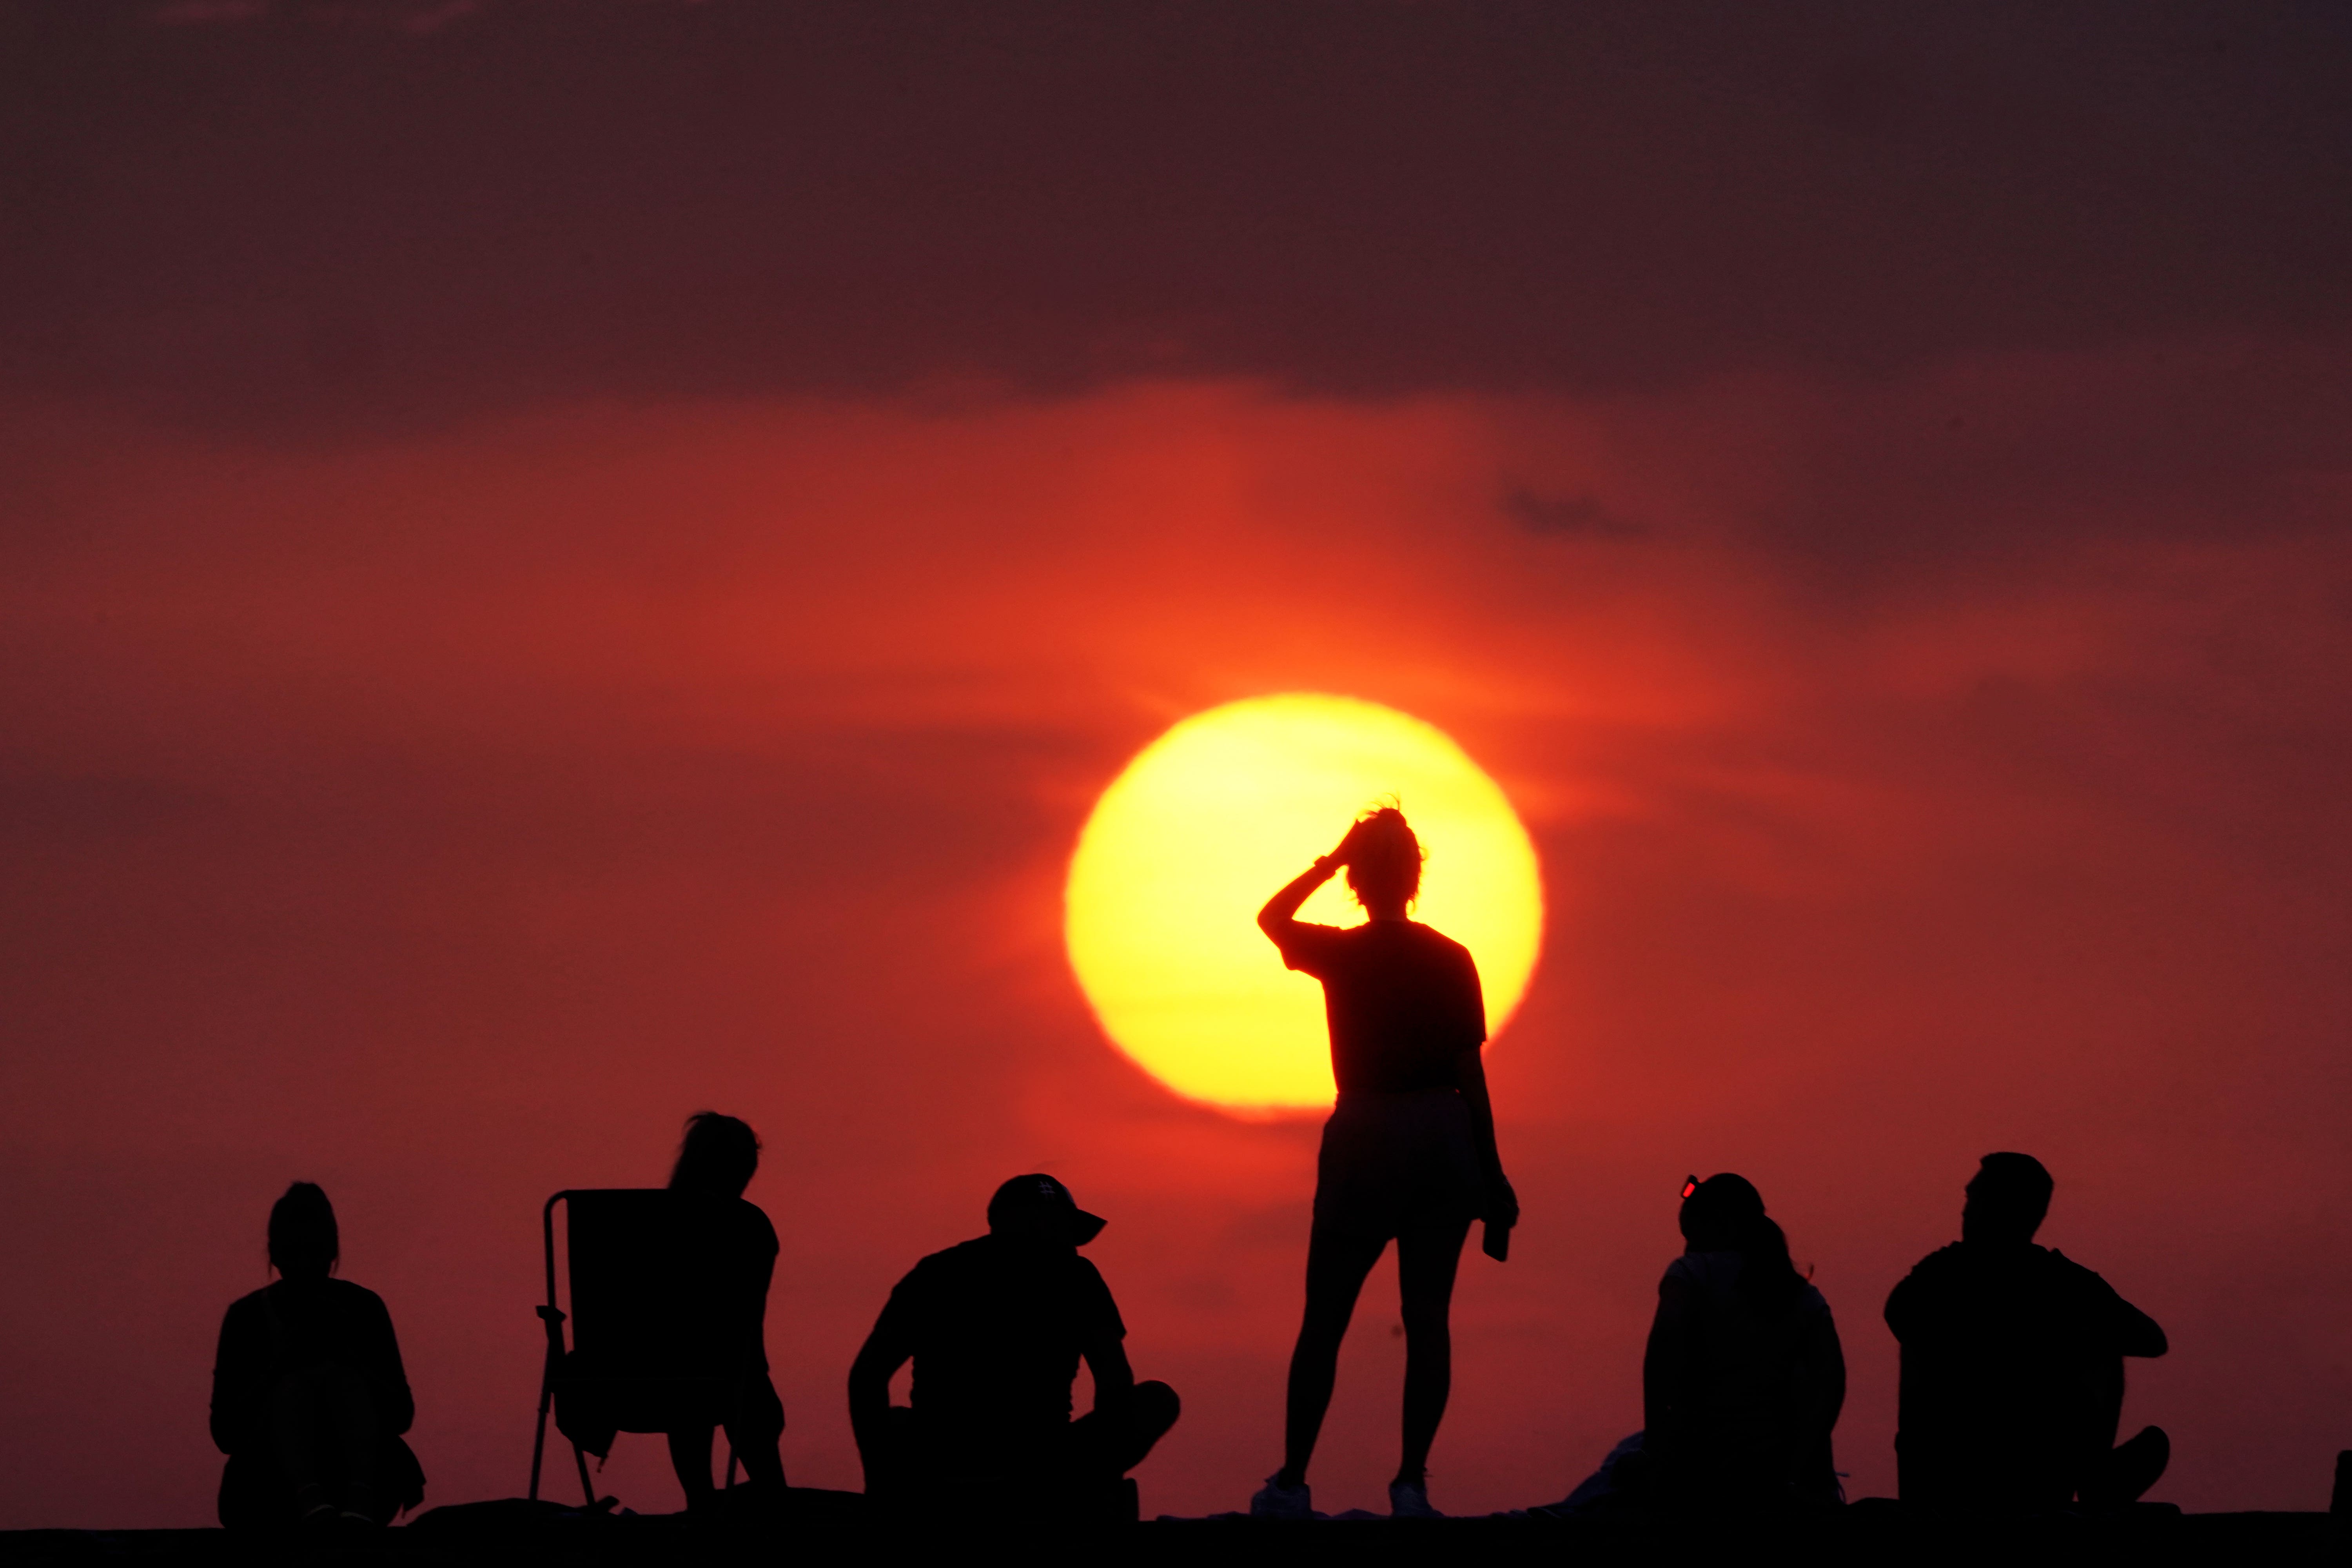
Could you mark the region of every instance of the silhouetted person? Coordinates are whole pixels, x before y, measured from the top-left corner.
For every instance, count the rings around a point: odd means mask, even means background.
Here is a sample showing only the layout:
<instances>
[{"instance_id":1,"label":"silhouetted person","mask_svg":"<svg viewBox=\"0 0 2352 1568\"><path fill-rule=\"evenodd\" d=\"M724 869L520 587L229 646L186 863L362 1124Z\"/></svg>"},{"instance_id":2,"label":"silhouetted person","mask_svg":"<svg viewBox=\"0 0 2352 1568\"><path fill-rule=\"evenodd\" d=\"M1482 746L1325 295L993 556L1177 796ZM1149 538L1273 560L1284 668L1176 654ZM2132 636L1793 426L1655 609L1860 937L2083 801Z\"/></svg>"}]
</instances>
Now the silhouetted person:
<instances>
[{"instance_id":1,"label":"silhouetted person","mask_svg":"<svg viewBox=\"0 0 2352 1568\"><path fill-rule=\"evenodd\" d=\"M1450 1299L1469 1222L1485 1217L1490 1254L1502 1258L1518 1205L1499 1162L1480 1049L1486 1035L1480 980L1468 950L1408 916L1421 882L1423 849L1401 812L1391 806L1353 824L1338 848L1274 895L1257 919L1288 966L1323 982L1338 1101L1322 1134L1307 1262L1305 1310L1288 1375L1284 1464L1251 1501L1255 1515L1298 1518L1312 1512L1307 1473L1333 1389L1338 1352L1364 1279L1394 1237L1407 1351L1401 1463L1389 1489L1394 1515L1431 1516L1424 1467L1450 1394ZM1341 868L1369 921L1346 930L1297 921L1297 909Z\"/></svg>"},{"instance_id":2,"label":"silhouetted person","mask_svg":"<svg viewBox=\"0 0 2352 1568\"><path fill-rule=\"evenodd\" d=\"M1791 1265L1785 1237L1751 1184L1726 1173L1688 1185L1678 1220L1687 1248L1665 1271L1643 1362L1644 1425L1642 1472L1652 1501L1672 1511L1706 1514L1753 1514L1833 1505L1840 1500L1831 1438L1845 1394L1845 1369L1835 1325L1825 1300Z\"/></svg>"},{"instance_id":3,"label":"silhouetted person","mask_svg":"<svg viewBox=\"0 0 2352 1568\"><path fill-rule=\"evenodd\" d=\"M414 1405L389 1314L380 1297L361 1286L331 1277L340 1253L337 1220L326 1194L313 1183L297 1182L273 1205L268 1224L268 1257L279 1279L232 1303L223 1322L214 1372L210 1422L212 1437L228 1458L217 1502L221 1523L231 1529L261 1528L296 1522L373 1528L421 1500L425 1478L401 1436L413 1422Z\"/></svg>"},{"instance_id":4,"label":"silhouetted person","mask_svg":"<svg viewBox=\"0 0 2352 1568\"><path fill-rule=\"evenodd\" d=\"M703 1407L689 1412L667 1433L673 1467L692 1512L707 1508L714 1497L711 1458L714 1428L722 1425L750 1483L772 1501L779 1500L786 1483L778 1447L786 1418L772 1381L764 1344L764 1312L780 1243L765 1212L741 1196L757 1170L761 1146L756 1132L743 1121L711 1110L690 1116L668 1186L683 1198L688 1278L679 1281L695 1336L677 1363L686 1374L712 1379L718 1391Z\"/></svg>"},{"instance_id":5,"label":"silhouetted person","mask_svg":"<svg viewBox=\"0 0 2352 1568\"><path fill-rule=\"evenodd\" d=\"M848 1385L850 1413L869 1495L904 1506L1039 1512L1092 1512L1173 1425L1181 1410L1177 1394L1163 1382L1136 1383L1122 1343L1126 1331L1111 1293L1093 1264L1076 1253L1106 1223L1077 1209L1066 1189L1052 1176L1030 1173L1004 1182L987 1205L989 1234L925 1258L898 1284L852 1367ZM1072 1422L1072 1390L1081 1356L1093 1377L1095 1405L1089 1415ZM912 1359L911 1408L890 1405L889 1381Z\"/></svg>"},{"instance_id":6,"label":"silhouetted person","mask_svg":"<svg viewBox=\"0 0 2352 1568\"><path fill-rule=\"evenodd\" d=\"M2167 1337L2155 1321L2123 1300L2099 1275L2032 1241L2048 1209L2054 1184L2041 1163L2025 1154L1989 1154L1968 1186L1960 1242L1927 1256L1889 1296L1885 1317L1902 1346L1897 1446L1899 1490L1905 1502L1953 1510L2011 1511L2056 1508L2075 1500L2108 1507L2136 1500L2159 1478L2169 1459L2168 1438L2152 1426L2118 1447L2116 1443L2124 1388L2122 1357L2166 1354Z\"/></svg>"}]
</instances>

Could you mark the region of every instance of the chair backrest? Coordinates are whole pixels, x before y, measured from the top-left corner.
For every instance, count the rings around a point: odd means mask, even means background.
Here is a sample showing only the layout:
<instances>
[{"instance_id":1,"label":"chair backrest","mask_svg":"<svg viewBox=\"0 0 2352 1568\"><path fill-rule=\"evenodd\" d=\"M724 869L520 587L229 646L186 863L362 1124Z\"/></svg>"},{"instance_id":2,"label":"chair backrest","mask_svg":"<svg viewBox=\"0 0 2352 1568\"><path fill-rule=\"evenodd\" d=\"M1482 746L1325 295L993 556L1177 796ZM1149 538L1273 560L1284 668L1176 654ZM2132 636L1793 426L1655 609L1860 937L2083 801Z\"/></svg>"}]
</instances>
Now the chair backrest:
<instances>
[{"instance_id":1,"label":"chair backrest","mask_svg":"<svg viewBox=\"0 0 2352 1568\"><path fill-rule=\"evenodd\" d=\"M694 1199L663 1189L574 1189L565 1194L572 1349L602 1376L656 1378L690 1375L699 1369L709 1337L706 1278L709 1265Z\"/></svg>"}]
</instances>

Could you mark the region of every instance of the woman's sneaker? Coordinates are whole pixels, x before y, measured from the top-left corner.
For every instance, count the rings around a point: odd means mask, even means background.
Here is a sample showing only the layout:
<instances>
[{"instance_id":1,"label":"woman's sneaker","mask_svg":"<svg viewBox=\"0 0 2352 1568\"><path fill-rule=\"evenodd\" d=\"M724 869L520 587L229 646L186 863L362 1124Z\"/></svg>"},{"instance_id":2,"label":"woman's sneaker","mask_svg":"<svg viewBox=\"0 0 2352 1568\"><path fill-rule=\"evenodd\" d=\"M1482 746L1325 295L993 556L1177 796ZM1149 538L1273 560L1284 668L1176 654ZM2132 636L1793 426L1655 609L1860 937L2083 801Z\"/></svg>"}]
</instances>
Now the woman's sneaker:
<instances>
[{"instance_id":1,"label":"woman's sneaker","mask_svg":"<svg viewBox=\"0 0 2352 1568\"><path fill-rule=\"evenodd\" d=\"M1389 1489L1392 1519L1436 1519L1445 1517L1429 1502L1425 1481L1391 1482Z\"/></svg>"},{"instance_id":2,"label":"woman's sneaker","mask_svg":"<svg viewBox=\"0 0 2352 1568\"><path fill-rule=\"evenodd\" d=\"M1311 1489L1303 1481L1296 1485L1285 1485L1278 1473L1268 1478L1265 1484L1251 1500L1250 1515L1255 1518L1295 1520L1311 1520L1314 1516L1311 1504Z\"/></svg>"}]
</instances>

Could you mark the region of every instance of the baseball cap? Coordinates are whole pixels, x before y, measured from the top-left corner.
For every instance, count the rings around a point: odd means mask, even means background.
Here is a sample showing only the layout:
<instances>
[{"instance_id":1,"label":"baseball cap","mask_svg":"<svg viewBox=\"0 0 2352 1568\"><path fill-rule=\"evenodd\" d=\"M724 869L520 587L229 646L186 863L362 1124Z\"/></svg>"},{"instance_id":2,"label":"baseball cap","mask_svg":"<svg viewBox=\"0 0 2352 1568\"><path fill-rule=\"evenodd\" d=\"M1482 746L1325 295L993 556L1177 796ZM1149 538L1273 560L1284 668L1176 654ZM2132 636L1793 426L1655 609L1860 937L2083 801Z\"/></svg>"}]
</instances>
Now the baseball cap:
<instances>
[{"instance_id":1,"label":"baseball cap","mask_svg":"<svg viewBox=\"0 0 2352 1568\"><path fill-rule=\"evenodd\" d=\"M987 1215L992 1230L997 1227L1003 1217L1015 1214L1048 1210L1067 1216L1073 1245L1083 1246L1094 1239L1107 1223L1103 1218L1078 1209L1067 1189L1057 1179L1039 1172L1013 1177L1001 1184L988 1204Z\"/></svg>"}]
</instances>

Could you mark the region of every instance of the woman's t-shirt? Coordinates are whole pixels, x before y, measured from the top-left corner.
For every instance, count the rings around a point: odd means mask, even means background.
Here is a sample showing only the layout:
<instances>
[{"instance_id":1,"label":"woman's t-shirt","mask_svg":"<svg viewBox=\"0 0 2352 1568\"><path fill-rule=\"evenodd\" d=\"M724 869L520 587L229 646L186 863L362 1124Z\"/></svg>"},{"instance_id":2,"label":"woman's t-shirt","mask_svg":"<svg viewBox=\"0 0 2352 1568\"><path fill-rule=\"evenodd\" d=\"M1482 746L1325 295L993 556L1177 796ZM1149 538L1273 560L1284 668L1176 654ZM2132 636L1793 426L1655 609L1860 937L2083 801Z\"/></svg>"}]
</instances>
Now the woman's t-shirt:
<instances>
[{"instance_id":1,"label":"woman's t-shirt","mask_svg":"<svg viewBox=\"0 0 2352 1568\"><path fill-rule=\"evenodd\" d=\"M1673 1432L1653 1432L1646 1446L1675 1470L1689 1496L1787 1497L1822 1502L1838 1497L1829 1435L1843 1394L1843 1357L1830 1308L1819 1289L1807 1283L1777 1311L1761 1314L1737 1289L1747 1260L1737 1251L1686 1252L1670 1264L1661 1286L1661 1321L1667 1283L1680 1284L1688 1294L1682 1334L1673 1342L1675 1364L1658 1369L1662 1381L1676 1391Z\"/></svg>"},{"instance_id":2,"label":"woman's t-shirt","mask_svg":"<svg viewBox=\"0 0 2352 1568\"><path fill-rule=\"evenodd\" d=\"M764 1313L780 1246L773 1226L761 1208L743 1198L678 1193L677 1197L677 1290L687 1306L685 1327L694 1342L680 1346L683 1364L695 1365L709 1375L735 1376L769 1370L764 1346Z\"/></svg>"},{"instance_id":3,"label":"woman's t-shirt","mask_svg":"<svg viewBox=\"0 0 2352 1568\"><path fill-rule=\"evenodd\" d=\"M289 1373L327 1365L357 1373L368 1387L376 1417L389 1435L406 1433L414 1418L414 1405L390 1316L380 1297L366 1289L337 1278L282 1279L233 1302L223 1321L214 1376L210 1429L223 1453L259 1451L269 1442L271 1395L279 1379Z\"/></svg>"},{"instance_id":4,"label":"woman's t-shirt","mask_svg":"<svg viewBox=\"0 0 2352 1568\"><path fill-rule=\"evenodd\" d=\"M1464 946L1417 921L1375 921L1348 929L1291 921L1275 939L1287 968L1315 976L1324 984L1335 1081L1339 1089L1403 1092L1455 1086L1454 1062L1462 1051L1477 1047L1486 1037L1482 992L1474 959Z\"/></svg>"}]
</instances>

